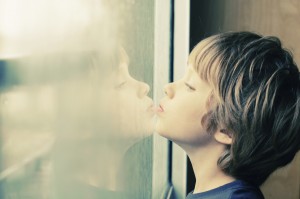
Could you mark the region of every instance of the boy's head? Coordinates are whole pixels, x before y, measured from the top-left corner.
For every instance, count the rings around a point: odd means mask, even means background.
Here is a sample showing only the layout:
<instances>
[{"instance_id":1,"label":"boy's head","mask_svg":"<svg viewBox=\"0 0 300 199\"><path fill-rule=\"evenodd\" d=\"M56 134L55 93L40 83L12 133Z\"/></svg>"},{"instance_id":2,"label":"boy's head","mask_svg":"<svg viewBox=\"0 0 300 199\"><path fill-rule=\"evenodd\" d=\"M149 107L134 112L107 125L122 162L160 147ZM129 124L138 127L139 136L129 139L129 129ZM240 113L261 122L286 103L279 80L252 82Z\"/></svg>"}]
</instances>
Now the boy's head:
<instances>
[{"instance_id":1,"label":"boy's head","mask_svg":"<svg viewBox=\"0 0 300 199\"><path fill-rule=\"evenodd\" d=\"M282 47L278 37L265 37L249 32L230 32L212 36L200 42L193 50L189 58L189 65L192 65L199 75L201 79L207 82L213 90L210 99L210 110L207 114L205 125L208 131L212 133L219 129L233 138L232 144L228 146L223 155L219 158L218 165L225 173L238 179L242 179L260 186L270 174L277 168L285 165L292 160L300 145L300 112L300 88L299 71L290 53Z\"/></svg>"}]
</instances>

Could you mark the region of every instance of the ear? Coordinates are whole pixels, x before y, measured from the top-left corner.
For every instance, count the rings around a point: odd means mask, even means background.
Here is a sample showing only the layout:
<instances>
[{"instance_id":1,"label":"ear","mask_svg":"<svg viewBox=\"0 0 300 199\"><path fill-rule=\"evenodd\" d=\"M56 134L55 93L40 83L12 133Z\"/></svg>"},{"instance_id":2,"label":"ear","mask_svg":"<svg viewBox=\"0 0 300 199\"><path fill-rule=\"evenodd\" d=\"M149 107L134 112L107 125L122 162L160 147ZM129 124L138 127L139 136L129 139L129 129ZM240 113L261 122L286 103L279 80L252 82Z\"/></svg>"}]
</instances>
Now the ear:
<instances>
[{"instance_id":1,"label":"ear","mask_svg":"<svg viewBox=\"0 0 300 199\"><path fill-rule=\"evenodd\" d=\"M232 144L232 138L231 133L224 129L219 129L214 133L214 137L216 141L223 144L230 145Z\"/></svg>"}]
</instances>

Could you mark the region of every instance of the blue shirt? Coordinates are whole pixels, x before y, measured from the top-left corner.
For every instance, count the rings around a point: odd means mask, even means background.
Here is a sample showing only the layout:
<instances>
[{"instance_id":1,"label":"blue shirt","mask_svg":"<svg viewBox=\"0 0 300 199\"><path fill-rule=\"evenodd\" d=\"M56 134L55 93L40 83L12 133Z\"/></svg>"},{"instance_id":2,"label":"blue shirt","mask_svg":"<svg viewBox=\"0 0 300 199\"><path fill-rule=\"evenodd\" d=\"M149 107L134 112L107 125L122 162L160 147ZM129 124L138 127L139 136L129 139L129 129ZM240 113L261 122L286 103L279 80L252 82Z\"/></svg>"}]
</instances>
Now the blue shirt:
<instances>
[{"instance_id":1,"label":"blue shirt","mask_svg":"<svg viewBox=\"0 0 300 199\"><path fill-rule=\"evenodd\" d=\"M188 194L188 195L186 199L264 199L264 197L259 188L240 180L237 180L219 187L211 190L199 193L193 194L192 192Z\"/></svg>"}]
</instances>

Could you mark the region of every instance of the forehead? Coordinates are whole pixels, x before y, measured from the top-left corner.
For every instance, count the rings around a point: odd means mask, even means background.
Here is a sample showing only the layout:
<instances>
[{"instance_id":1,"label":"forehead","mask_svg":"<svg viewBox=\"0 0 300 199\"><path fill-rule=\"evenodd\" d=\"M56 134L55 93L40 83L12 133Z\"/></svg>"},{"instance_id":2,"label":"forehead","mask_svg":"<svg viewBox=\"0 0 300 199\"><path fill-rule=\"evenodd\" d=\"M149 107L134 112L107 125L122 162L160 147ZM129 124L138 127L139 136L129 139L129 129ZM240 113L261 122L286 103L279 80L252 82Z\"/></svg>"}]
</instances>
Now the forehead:
<instances>
[{"instance_id":1,"label":"forehead","mask_svg":"<svg viewBox=\"0 0 300 199\"><path fill-rule=\"evenodd\" d=\"M192 77L195 72L194 68L193 67L193 66L188 64L185 68L185 71L184 75L185 73L185 78L191 78L191 75Z\"/></svg>"},{"instance_id":2,"label":"forehead","mask_svg":"<svg viewBox=\"0 0 300 199\"><path fill-rule=\"evenodd\" d=\"M204 64L201 62L206 61L208 61L210 57L215 53L214 48L217 47L213 44L215 43L214 37L210 37L208 38L207 38L198 43L193 49L189 56L188 63L188 65L192 65L195 69L197 71L200 69L199 66Z\"/></svg>"},{"instance_id":3,"label":"forehead","mask_svg":"<svg viewBox=\"0 0 300 199\"><path fill-rule=\"evenodd\" d=\"M223 72L221 72L222 64L221 65L222 58L222 54L220 51L218 43L218 39L214 36L203 40L195 46L195 47L192 51L189 57L188 64L189 67L193 68L196 73L197 73L199 78L207 83L214 89L218 89L219 74Z\"/></svg>"}]
</instances>

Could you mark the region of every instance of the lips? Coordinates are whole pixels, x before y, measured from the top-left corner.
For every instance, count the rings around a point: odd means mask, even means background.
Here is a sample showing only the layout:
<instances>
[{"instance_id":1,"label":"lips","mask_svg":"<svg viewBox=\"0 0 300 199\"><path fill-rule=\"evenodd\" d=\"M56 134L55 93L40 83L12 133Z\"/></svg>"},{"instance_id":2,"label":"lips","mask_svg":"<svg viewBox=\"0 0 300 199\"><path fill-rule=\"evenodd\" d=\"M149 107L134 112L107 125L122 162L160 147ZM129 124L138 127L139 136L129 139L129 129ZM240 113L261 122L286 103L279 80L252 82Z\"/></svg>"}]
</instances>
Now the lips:
<instances>
[{"instance_id":1,"label":"lips","mask_svg":"<svg viewBox=\"0 0 300 199\"><path fill-rule=\"evenodd\" d=\"M155 111L160 112L164 112L164 110L161 104L157 107L157 110Z\"/></svg>"}]
</instances>

